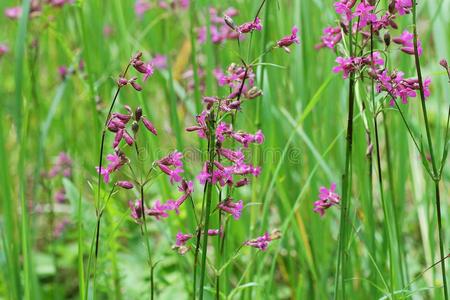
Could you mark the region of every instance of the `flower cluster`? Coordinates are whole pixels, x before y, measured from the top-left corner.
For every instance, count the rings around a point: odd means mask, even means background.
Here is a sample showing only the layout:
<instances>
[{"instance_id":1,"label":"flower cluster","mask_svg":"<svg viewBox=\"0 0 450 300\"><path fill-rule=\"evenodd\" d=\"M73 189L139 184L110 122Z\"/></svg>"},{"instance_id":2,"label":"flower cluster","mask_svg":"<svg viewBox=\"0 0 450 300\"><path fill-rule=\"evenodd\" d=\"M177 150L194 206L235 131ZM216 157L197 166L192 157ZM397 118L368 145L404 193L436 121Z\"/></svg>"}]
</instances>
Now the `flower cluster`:
<instances>
[{"instance_id":1,"label":"flower cluster","mask_svg":"<svg viewBox=\"0 0 450 300\"><path fill-rule=\"evenodd\" d=\"M270 234L267 232L262 236L256 238L254 239L248 240L243 244L245 245L256 248L260 250L265 251L271 241L281 238L281 234L277 229Z\"/></svg>"},{"instance_id":2,"label":"flower cluster","mask_svg":"<svg viewBox=\"0 0 450 300\"><path fill-rule=\"evenodd\" d=\"M160 0L162 1L156 1L158 5L159 8L166 9L175 9L179 8L184 9L188 9L190 4L190 0L176 0L164 1ZM141 17L148 11L152 8L152 5L149 0L136 0L134 7L135 14L139 17Z\"/></svg>"},{"instance_id":3,"label":"flower cluster","mask_svg":"<svg viewBox=\"0 0 450 300\"><path fill-rule=\"evenodd\" d=\"M60 176L60 177L69 178L72 176L72 160L65 152L61 152L58 156L51 169L47 172L46 177L50 179L53 179ZM63 203L66 199L66 195L64 187L60 187L54 195L54 198L57 203Z\"/></svg>"},{"instance_id":4,"label":"flower cluster","mask_svg":"<svg viewBox=\"0 0 450 300\"><path fill-rule=\"evenodd\" d=\"M343 39L343 35L349 33L350 29L354 35L359 35L361 43L357 46L362 48L361 53L368 53L364 49L376 36L379 41L383 29L384 34L383 38L386 50L390 46L391 40L389 31L397 29L398 25L393 21L398 15L401 16L411 12L413 3L412 0L391 0L388 11L378 10L374 1L338 0L334 5L336 12L341 16L340 26L336 27L327 27L324 31L321 41L316 47L321 48L325 47L333 49ZM381 57L381 51L372 51L361 57L357 57L339 56L335 61L339 64L333 68L333 72L342 72L344 80L352 74L358 73L361 77L367 75L375 80L378 94L385 91L390 99L389 104L394 106L396 98L400 98L403 104L408 103L408 99L417 96L416 92L419 88L418 79L414 78L410 78L404 79L403 72L395 70L391 72L387 70ZM414 55L414 34L405 30L402 34L391 39L393 43L400 45L400 50L409 55ZM427 78L424 82L424 93L427 98L430 94L429 87L432 79ZM422 55L423 51L421 42L417 40L417 49L418 55ZM353 24L351 29L350 26L351 20Z\"/></svg>"},{"instance_id":5,"label":"flower cluster","mask_svg":"<svg viewBox=\"0 0 450 300\"><path fill-rule=\"evenodd\" d=\"M15 6L13 7L9 7L4 9L4 15L8 18L13 20L18 19L19 19L22 14L22 7L20 6ZM32 18L37 16L40 15L42 10L43 10L42 6L41 1L36 0L32 0L30 6L29 17ZM71 4L75 1L73 0L49 0L45 2L44 3L50 6L59 8L64 6L66 4Z\"/></svg>"},{"instance_id":6,"label":"flower cluster","mask_svg":"<svg viewBox=\"0 0 450 300\"><path fill-rule=\"evenodd\" d=\"M332 183L329 190L325 187L320 187L319 192L319 200L317 200L314 204L314 212L318 213L320 216L324 216L325 210L331 207L340 203L340 196L335 192L336 190L336 183Z\"/></svg>"},{"instance_id":7,"label":"flower cluster","mask_svg":"<svg viewBox=\"0 0 450 300\"><path fill-rule=\"evenodd\" d=\"M289 46L290 46L295 43L298 44L299 44L300 41L298 35L298 28L295 26L294 26L291 31L291 35L286 36L282 38L277 42L277 46L284 49L287 53L291 53L290 52Z\"/></svg>"}]
</instances>

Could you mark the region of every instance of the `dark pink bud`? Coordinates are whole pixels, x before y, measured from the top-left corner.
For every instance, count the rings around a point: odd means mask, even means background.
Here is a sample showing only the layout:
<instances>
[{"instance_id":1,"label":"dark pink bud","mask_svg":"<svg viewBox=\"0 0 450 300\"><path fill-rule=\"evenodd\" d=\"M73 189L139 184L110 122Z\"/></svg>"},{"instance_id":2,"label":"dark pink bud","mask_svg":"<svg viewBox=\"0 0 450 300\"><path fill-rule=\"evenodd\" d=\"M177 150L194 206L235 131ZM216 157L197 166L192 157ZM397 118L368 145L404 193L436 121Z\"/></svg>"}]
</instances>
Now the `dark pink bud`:
<instances>
[{"instance_id":1,"label":"dark pink bud","mask_svg":"<svg viewBox=\"0 0 450 300\"><path fill-rule=\"evenodd\" d=\"M129 146L133 145L134 140L133 139L125 129L123 132L123 137L128 145L131 145Z\"/></svg>"},{"instance_id":2,"label":"dark pink bud","mask_svg":"<svg viewBox=\"0 0 450 300\"><path fill-rule=\"evenodd\" d=\"M117 83L120 87L124 86L128 84L128 80L126 78L120 77L117 82Z\"/></svg>"},{"instance_id":3,"label":"dark pink bud","mask_svg":"<svg viewBox=\"0 0 450 300\"><path fill-rule=\"evenodd\" d=\"M131 116L129 115L118 113L113 113L112 116L116 118L125 123L126 123L130 120Z\"/></svg>"},{"instance_id":4,"label":"dark pink bud","mask_svg":"<svg viewBox=\"0 0 450 300\"><path fill-rule=\"evenodd\" d=\"M229 108L233 109L237 109L240 108L241 102L240 100L236 100L238 101L234 101L229 104Z\"/></svg>"},{"instance_id":5,"label":"dark pink bud","mask_svg":"<svg viewBox=\"0 0 450 300\"><path fill-rule=\"evenodd\" d=\"M241 187L247 185L249 182L250 181L246 178L244 178L240 180L235 184L235 187Z\"/></svg>"},{"instance_id":6,"label":"dark pink bud","mask_svg":"<svg viewBox=\"0 0 450 300\"><path fill-rule=\"evenodd\" d=\"M118 181L116 184L116 185L125 189L132 189L134 186L131 182L127 181Z\"/></svg>"},{"instance_id":7,"label":"dark pink bud","mask_svg":"<svg viewBox=\"0 0 450 300\"><path fill-rule=\"evenodd\" d=\"M123 135L124 130L123 129L119 129L121 130L118 130L115 136L115 138L113 144L113 148L116 148L119 144L123 136Z\"/></svg>"},{"instance_id":8,"label":"dark pink bud","mask_svg":"<svg viewBox=\"0 0 450 300\"><path fill-rule=\"evenodd\" d=\"M130 83L136 91L141 91L142 89L142 87L137 83L133 81L133 82Z\"/></svg>"},{"instance_id":9,"label":"dark pink bud","mask_svg":"<svg viewBox=\"0 0 450 300\"><path fill-rule=\"evenodd\" d=\"M447 70L448 68L448 63L446 59L441 59L443 60L440 60L439 64Z\"/></svg>"},{"instance_id":10,"label":"dark pink bud","mask_svg":"<svg viewBox=\"0 0 450 300\"><path fill-rule=\"evenodd\" d=\"M203 129L199 126L192 126L188 127L185 129L187 132L191 132L200 130Z\"/></svg>"},{"instance_id":11,"label":"dark pink bud","mask_svg":"<svg viewBox=\"0 0 450 300\"><path fill-rule=\"evenodd\" d=\"M157 135L157 131L153 124L147 119L144 117L142 117L142 122L143 122L145 127L152 133L156 136Z\"/></svg>"}]
</instances>

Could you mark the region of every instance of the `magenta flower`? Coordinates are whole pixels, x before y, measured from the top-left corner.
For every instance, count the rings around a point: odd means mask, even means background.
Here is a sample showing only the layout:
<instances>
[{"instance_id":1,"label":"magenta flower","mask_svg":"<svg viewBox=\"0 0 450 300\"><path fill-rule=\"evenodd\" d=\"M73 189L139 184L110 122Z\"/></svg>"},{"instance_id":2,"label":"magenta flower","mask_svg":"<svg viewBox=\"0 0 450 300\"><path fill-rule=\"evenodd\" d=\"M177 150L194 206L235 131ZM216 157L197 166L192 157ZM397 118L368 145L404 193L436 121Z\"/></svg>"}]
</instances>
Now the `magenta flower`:
<instances>
[{"instance_id":1,"label":"magenta flower","mask_svg":"<svg viewBox=\"0 0 450 300\"><path fill-rule=\"evenodd\" d=\"M414 55L414 42L413 44L414 35L411 33L405 30L399 37L395 37L392 39L394 43L402 45L401 50L402 51L408 54L413 55ZM420 55L422 55L423 50L420 41L417 41L417 47L419 56Z\"/></svg>"},{"instance_id":2,"label":"magenta flower","mask_svg":"<svg viewBox=\"0 0 450 300\"><path fill-rule=\"evenodd\" d=\"M146 210L145 212L147 215L155 217L158 221L161 218L165 218L169 217L167 212L171 210L174 210L174 204L171 200L169 203L169 201L165 204L160 203L160 202L161 201L157 200L152 207Z\"/></svg>"},{"instance_id":3,"label":"magenta flower","mask_svg":"<svg viewBox=\"0 0 450 300\"><path fill-rule=\"evenodd\" d=\"M8 52L9 52L9 48L7 44L3 43L0 43L0 58L5 54Z\"/></svg>"},{"instance_id":4,"label":"magenta flower","mask_svg":"<svg viewBox=\"0 0 450 300\"><path fill-rule=\"evenodd\" d=\"M260 31L262 30L262 25L259 17L256 17L256 19L250 22L245 23L239 26L238 25L237 31L241 33L247 33L251 32L255 30Z\"/></svg>"},{"instance_id":5,"label":"magenta flower","mask_svg":"<svg viewBox=\"0 0 450 300\"><path fill-rule=\"evenodd\" d=\"M240 200L237 202L233 202L231 198L227 198L227 199L219 203L218 206L219 209L228 213L232 215L235 220L239 220L241 215L241 212L243 208L243 202L244 201Z\"/></svg>"},{"instance_id":6,"label":"magenta flower","mask_svg":"<svg viewBox=\"0 0 450 300\"><path fill-rule=\"evenodd\" d=\"M413 5L412 0L394 0L395 2L395 9L398 11L399 15L403 15L408 14L411 12L412 6Z\"/></svg>"},{"instance_id":7,"label":"magenta flower","mask_svg":"<svg viewBox=\"0 0 450 300\"><path fill-rule=\"evenodd\" d=\"M299 39L297 35L298 31L298 28L295 26L293 26L291 33L291 35L287 36L284 37L277 42L277 46L284 49L285 51L289 53L290 51L288 47L294 43L299 44Z\"/></svg>"},{"instance_id":8,"label":"magenta flower","mask_svg":"<svg viewBox=\"0 0 450 300\"><path fill-rule=\"evenodd\" d=\"M154 66L154 68L159 69L165 69L167 66L167 58L165 55L157 54L156 54L150 62L150 64Z\"/></svg>"},{"instance_id":9,"label":"magenta flower","mask_svg":"<svg viewBox=\"0 0 450 300\"><path fill-rule=\"evenodd\" d=\"M172 184L175 182L179 182L183 179L182 178L179 174L184 172L184 170L183 169L178 167L174 169L171 169L166 165L160 163L158 166L159 166L160 170L169 176L171 184Z\"/></svg>"},{"instance_id":10,"label":"magenta flower","mask_svg":"<svg viewBox=\"0 0 450 300\"><path fill-rule=\"evenodd\" d=\"M142 205L141 200L137 199L134 203L131 201L128 202L131 212L131 217L136 221L137 221L142 218L143 209L141 203Z\"/></svg>"},{"instance_id":11,"label":"magenta flower","mask_svg":"<svg viewBox=\"0 0 450 300\"><path fill-rule=\"evenodd\" d=\"M110 179L110 174L116 171L127 162L126 158L124 156L120 156L116 153L112 154L107 155L107 160L111 161L110 162L106 168L102 167L103 168L96 167L98 174L99 172L102 177L103 175L104 181L105 183L109 183Z\"/></svg>"},{"instance_id":12,"label":"magenta flower","mask_svg":"<svg viewBox=\"0 0 450 300\"><path fill-rule=\"evenodd\" d=\"M244 242L244 245L256 248L260 250L265 251L272 240L271 237L268 232L264 232L266 233L264 235L248 241Z\"/></svg>"},{"instance_id":13,"label":"magenta flower","mask_svg":"<svg viewBox=\"0 0 450 300\"><path fill-rule=\"evenodd\" d=\"M7 18L14 19L18 19L22 13L22 8L19 6L15 6L17 7L13 7L7 8L5 9L4 13Z\"/></svg>"},{"instance_id":14,"label":"magenta flower","mask_svg":"<svg viewBox=\"0 0 450 300\"><path fill-rule=\"evenodd\" d=\"M176 246L184 246L188 240L192 238L193 237L192 234L183 234L182 232L178 232L176 236Z\"/></svg>"},{"instance_id":15,"label":"magenta flower","mask_svg":"<svg viewBox=\"0 0 450 300\"><path fill-rule=\"evenodd\" d=\"M200 184L205 185L206 183L207 182L211 180L211 174L209 174L208 169L208 164L206 161L203 166L202 170L197 177L198 181L199 179Z\"/></svg>"},{"instance_id":16,"label":"magenta flower","mask_svg":"<svg viewBox=\"0 0 450 300\"><path fill-rule=\"evenodd\" d=\"M136 0L136 1L134 6L135 14L140 17L151 8L151 4L145 0Z\"/></svg>"},{"instance_id":17,"label":"magenta flower","mask_svg":"<svg viewBox=\"0 0 450 300\"><path fill-rule=\"evenodd\" d=\"M66 195L65 189L63 188L59 189L55 194L54 197L56 202L59 203L64 203L67 198Z\"/></svg>"},{"instance_id":18,"label":"magenta flower","mask_svg":"<svg viewBox=\"0 0 450 300\"><path fill-rule=\"evenodd\" d=\"M375 6L368 5L368 4L363 1L362 2L358 4L353 15L354 18L359 17L359 28L365 27L368 24L377 21L377 17L376 16L372 11L374 10Z\"/></svg>"},{"instance_id":19,"label":"magenta flower","mask_svg":"<svg viewBox=\"0 0 450 300\"><path fill-rule=\"evenodd\" d=\"M335 73L343 72L343 78L346 79L349 77L350 73L354 72L355 69L353 64L353 60L354 59L350 58L339 57L341 56L337 57L335 61L338 63L338 66L333 67L332 71Z\"/></svg>"},{"instance_id":20,"label":"magenta flower","mask_svg":"<svg viewBox=\"0 0 450 300\"><path fill-rule=\"evenodd\" d=\"M328 27L323 30L323 34L321 38L322 42L322 43L316 46L316 48L329 47L327 48L333 49L336 45L338 43L342 40L342 36L341 29L340 27Z\"/></svg>"},{"instance_id":21,"label":"magenta flower","mask_svg":"<svg viewBox=\"0 0 450 300\"><path fill-rule=\"evenodd\" d=\"M322 216L324 215L326 209L327 209L332 206L336 205L340 203L340 197L336 192L335 194L336 187L336 183L332 183L330 189L328 189L324 187L320 187L319 192L319 200L315 202L314 203L314 212L319 213L321 217Z\"/></svg>"}]
</instances>

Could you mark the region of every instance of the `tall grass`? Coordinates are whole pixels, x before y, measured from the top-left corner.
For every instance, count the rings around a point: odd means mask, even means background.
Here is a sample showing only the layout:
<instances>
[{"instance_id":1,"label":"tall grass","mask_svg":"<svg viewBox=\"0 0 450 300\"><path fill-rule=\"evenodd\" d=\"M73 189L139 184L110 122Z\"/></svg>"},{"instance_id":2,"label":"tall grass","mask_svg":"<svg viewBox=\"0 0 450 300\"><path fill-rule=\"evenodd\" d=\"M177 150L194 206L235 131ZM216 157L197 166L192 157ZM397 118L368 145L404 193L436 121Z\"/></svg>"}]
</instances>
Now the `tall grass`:
<instances>
[{"instance_id":1,"label":"tall grass","mask_svg":"<svg viewBox=\"0 0 450 300\"><path fill-rule=\"evenodd\" d=\"M45 4L39 16L27 18L32 0L0 2L0 11L15 5L22 5L22 17L15 21L0 15L0 43L7 43L10 51L0 57L0 116L0 299L133 299L153 297L157 299L321 299L448 299L449 219L450 170L448 166L450 88L446 72L439 64L440 59L449 59L450 0L421 1L410 15L396 19L399 29L390 33L393 38L408 28L422 43L424 54L408 56L391 45L385 58L388 68L403 70L406 77L420 77L421 86L417 96L406 105L380 106L385 99L378 95L371 78L346 80L331 72L336 55L331 51L315 49L325 27L338 24L332 2L275 0L258 1L245 0L191 1L189 9L161 9L151 0L154 7L139 17L134 12L134 0L112 1L79 1L56 8ZM208 184L204 209L213 213L205 221L197 259L194 249L182 256L171 249L180 228L197 229L196 214L202 209L201 186L196 183L196 195L177 216L158 222L148 217L146 233L142 233L130 217L127 202L140 197L139 193L112 195L97 231L96 207L105 192L104 187L98 188L95 167L98 163L100 138L108 110L117 88L115 80L130 56L140 49L148 59L157 54L167 55L167 67L156 71L139 95L125 88L117 99L117 108L127 103L142 107L159 129L157 141L142 139L140 146L152 161L175 149L184 150L188 168L185 175L194 178L214 150L214 141L204 141L183 131L201 110L203 95L225 96L230 91L217 85L214 68L223 69L242 58L249 63L290 31L293 24L299 26L301 43L286 53L281 49L275 49L262 56L255 67L256 84L263 92L261 97L247 102L234 126L254 132L261 127L265 135L265 144L251 150L251 162L262 165L262 174L249 186L236 191L236 197L247 203L239 222L226 222L215 214L216 188ZM208 33L205 44L197 40L198 26L210 25L209 10L213 5L222 13L228 6L240 10L233 22L240 24L252 20L259 7L264 30L254 33L245 40L213 44ZM337 182L342 204L328 209L324 217L312 212L319 188ZM43 176L52 166L53 158L66 151L73 159L73 175L61 182ZM160 176L142 191L146 201L175 199L179 192ZM235 251L245 241L273 229L279 229L283 235L264 252L243 247L235 257ZM217 243L204 232L224 222L226 237ZM59 186L65 186L67 200L49 207ZM57 225L63 218L70 221L60 235L53 235L51 213ZM422 80L431 76L431 96L425 100ZM64 80L57 74L61 64L73 70ZM99 242L94 278L95 239L98 232ZM359 51L345 40L345 50L352 54ZM151 249L152 268L147 268L148 250ZM383 43L374 38L371 52ZM389 1L381 0L379 9L387 9ZM191 79L183 77L188 70L193 70ZM110 26L112 33L104 34L105 26ZM81 58L85 68L77 66Z\"/></svg>"}]
</instances>

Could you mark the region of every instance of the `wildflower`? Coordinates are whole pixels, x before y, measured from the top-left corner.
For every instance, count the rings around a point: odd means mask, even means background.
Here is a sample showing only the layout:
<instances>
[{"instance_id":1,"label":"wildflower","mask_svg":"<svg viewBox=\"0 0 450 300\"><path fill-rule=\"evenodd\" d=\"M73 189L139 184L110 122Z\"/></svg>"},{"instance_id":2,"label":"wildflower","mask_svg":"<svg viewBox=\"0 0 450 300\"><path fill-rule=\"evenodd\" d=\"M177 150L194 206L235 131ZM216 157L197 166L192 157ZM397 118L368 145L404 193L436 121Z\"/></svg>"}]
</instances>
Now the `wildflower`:
<instances>
[{"instance_id":1,"label":"wildflower","mask_svg":"<svg viewBox=\"0 0 450 300\"><path fill-rule=\"evenodd\" d=\"M362 2L358 4L353 15L353 17L358 17L359 19L358 24L360 29L364 27L368 24L377 21L377 17L376 16L372 11L374 10L375 6L368 5L368 4L363 1Z\"/></svg>"},{"instance_id":2,"label":"wildflower","mask_svg":"<svg viewBox=\"0 0 450 300\"><path fill-rule=\"evenodd\" d=\"M141 200L137 199L134 203L131 201L128 202L131 212L131 217L136 221L137 221L142 218L143 209L142 206Z\"/></svg>"},{"instance_id":3,"label":"wildflower","mask_svg":"<svg viewBox=\"0 0 450 300\"><path fill-rule=\"evenodd\" d=\"M401 15L409 14L411 11L413 3L412 0L394 0L396 12L397 10L400 16Z\"/></svg>"},{"instance_id":4,"label":"wildflower","mask_svg":"<svg viewBox=\"0 0 450 300\"><path fill-rule=\"evenodd\" d=\"M52 178L62 173L63 177L70 177L71 175L72 161L70 157L65 153L61 152L58 156L53 166L50 170L47 175L50 178Z\"/></svg>"},{"instance_id":5,"label":"wildflower","mask_svg":"<svg viewBox=\"0 0 450 300\"><path fill-rule=\"evenodd\" d=\"M401 51L411 55L414 55L414 41L413 43L414 36L413 34L405 30L399 37L394 37L393 40L394 43L402 45ZM422 55L423 50L422 49L421 42L417 40L417 48L419 56Z\"/></svg>"},{"instance_id":6,"label":"wildflower","mask_svg":"<svg viewBox=\"0 0 450 300\"><path fill-rule=\"evenodd\" d=\"M68 219L64 218L55 225L53 232L54 237L56 238L60 238L65 229L70 223Z\"/></svg>"},{"instance_id":7,"label":"wildflower","mask_svg":"<svg viewBox=\"0 0 450 300\"><path fill-rule=\"evenodd\" d=\"M291 35L287 36L284 37L277 42L277 46L284 49L285 51L289 53L290 51L288 47L294 43L300 44L299 43L299 39L297 35L298 31L298 28L295 26L293 26L291 33Z\"/></svg>"},{"instance_id":8,"label":"wildflower","mask_svg":"<svg viewBox=\"0 0 450 300\"><path fill-rule=\"evenodd\" d=\"M208 232L207 232L209 236L219 236L217 235L223 236L223 229L222 227L218 229L208 229Z\"/></svg>"},{"instance_id":9,"label":"wildflower","mask_svg":"<svg viewBox=\"0 0 450 300\"><path fill-rule=\"evenodd\" d=\"M137 16L142 17L146 11L147 12L151 7L151 4L145 0L136 0L134 7L135 13Z\"/></svg>"},{"instance_id":10,"label":"wildflower","mask_svg":"<svg viewBox=\"0 0 450 300\"><path fill-rule=\"evenodd\" d=\"M130 182L128 181L120 181L116 182L116 185L125 189L131 189L135 186Z\"/></svg>"},{"instance_id":11,"label":"wildflower","mask_svg":"<svg viewBox=\"0 0 450 300\"><path fill-rule=\"evenodd\" d=\"M166 55L156 54L150 62L150 63L154 68L159 69L165 69L167 66L167 57L165 56Z\"/></svg>"},{"instance_id":12,"label":"wildflower","mask_svg":"<svg viewBox=\"0 0 450 300\"><path fill-rule=\"evenodd\" d=\"M269 244L272 240L272 239L268 232L264 232L266 233L262 236L258 237L254 239L248 240L245 243L244 241L244 245L256 248L261 250L264 251L266 250Z\"/></svg>"},{"instance_id":13,"label":"wildflower","mask_svg":"<svg viewBox=\"0 0 450 300\"><path fill-rule=\"evenodd\" d=\"M315 202L314 203L314 212L319 213L321 217L322 216L324 215L326 209L330 207L340 203L340 197L336 192L335 194L336 187L336 183L332 183L330 189L328 189L324 187L320 187L319 192L319 200Z\"/></svg>"},{"instance_id":14,"label":"wildflower","mask_svg":"<svg viewBox=\"0 0 450 300\"><path fill-rule=\"evenodd\" d=\"M328 27L323 30L323 34L321 38L322 42L322 43L316 46L316 48L329 47L327 48L333 49L337 43L339 43L342 39L341 27Z\"/></svg>"},{"instance_id":15,"label":"wildflower","mask_svg":"<svg viewBox=\"0 0 450 300\"><path fill-rule=\"evenodd\" d=\"M4 12L5 16L10 19L18 19L22 13L22 8L19 6L14 7L6 8Z\"/></svg>"},{"instance_id":16,"label":"wildflower","mask_svg":"<svg viewBox=\"0 0 450 300\"><path fill-rule=\"evenodd\" d=\"M155 217L158 221L161 218L165 218L169 217L167 212L171 210L174 210L173 202L169 202L165 204L160 203L160 202L161 201L157 200L152 207L146 210L145 212L147 215Z\"/></svg>"},{"instance_id":17,"label":"wildflower","mask_svg":"<svg viewBox=\"0 0 450 300\"><path fill-rule=\"evenodd\" d=\"M206 161L203 166L202 170L198 176L197 177L197 178L202 185L207 184L205 183L211 180L211 175L208 171L208 164Z\"/></svg>"},{"instance_id":18,"label":"wildflower","mask_svg":"<svg viewBox=\"0 0 450 300\"><path fill-rule=\"evenodd\" d=\"M240 216L241 216L241 212L243 208L243 202L244 201L240 200L237 202L233 202L231 198L227 198L227 199L219 203L218 206L219 209L228 213L232 215L235 220L239 220Z\"/></svg>"},{"instance_id":19,"label":"wildflower","mask_svg":"<svg viewBox=\"0 0 450 300\"><path fill-rule=\"evenodd\" d=\"M179 231L176 236L176 246L181 246L185 245L187 241L193 237L192 234L183 234L183 233Z\"/></svg>"},{"instance_id":20,"label":"wildflower","mask_svg":"<svg viewBox=\"0 0 450 300\"><path fill-rule=\"evenodd\" d=\"M260 31L262 30L262 25L259 17L256 17L253 21L245 23L237 27L237 31L241 33L247 33L251 32L255 30Z\"/></svg>"},{"instance_id":21,"label":"wildflower","mask_svg":"<svg viewBox=\"0 0 450 300\"><path fill-rule=\"evenodd\" d=\"M119 155L117 151L116 153L107 155L107 160L111 162L109 164L106 168L102 167L96 167L98 174L99 172L102 177L103 175L104 181L105 183L109 183L110 179L110 174L116 171L127 162L127 161L126 157L121 153Z\"/></svg>"},{"instance_id":22,"label":"wildflower","mask_svg":"<svg viewBox=\"0 0 450 300\"><path fill-rule=\"evenodd\" d=\"M8 52L9 52L9 48L7 44L1 43L0 44L0 58L5 54Z\"/></svg>"},{"instance_id":23,"label":"wildflower","mask_svg":"<svg viewBox=\"0 0 450 300\"><path fill-rule=\"evenodd\" d=\"M338 0L340 1L334 3L334 5L336 13L340 14L346 21L350 21L351 20L353 15L351 10L355 4L357 2L354 0Z\"/></svg>"},{"instance_id":24,"label":"wildflower","mask_svg":"<svg viewBox=\"0 0 450 300\"><path fill-rule=\"evenodd\" d=\"M64 80L67 76L69 72L68 71L67 67L65 66L62 66L58 67L58 72L62 80Z\"/></svg>"},{"instance_id":25,"label":"wildflower","mask_svg":"<svg viewBox=\"0 0 450 300\"><path fill-rule=\"evenodd\" d=\"M67 199L65 190L66 189L62 188L60 189L56 192L54 197L56 202L59 203L65 203L63 202Z\"/></svg>"}]
</instances>

